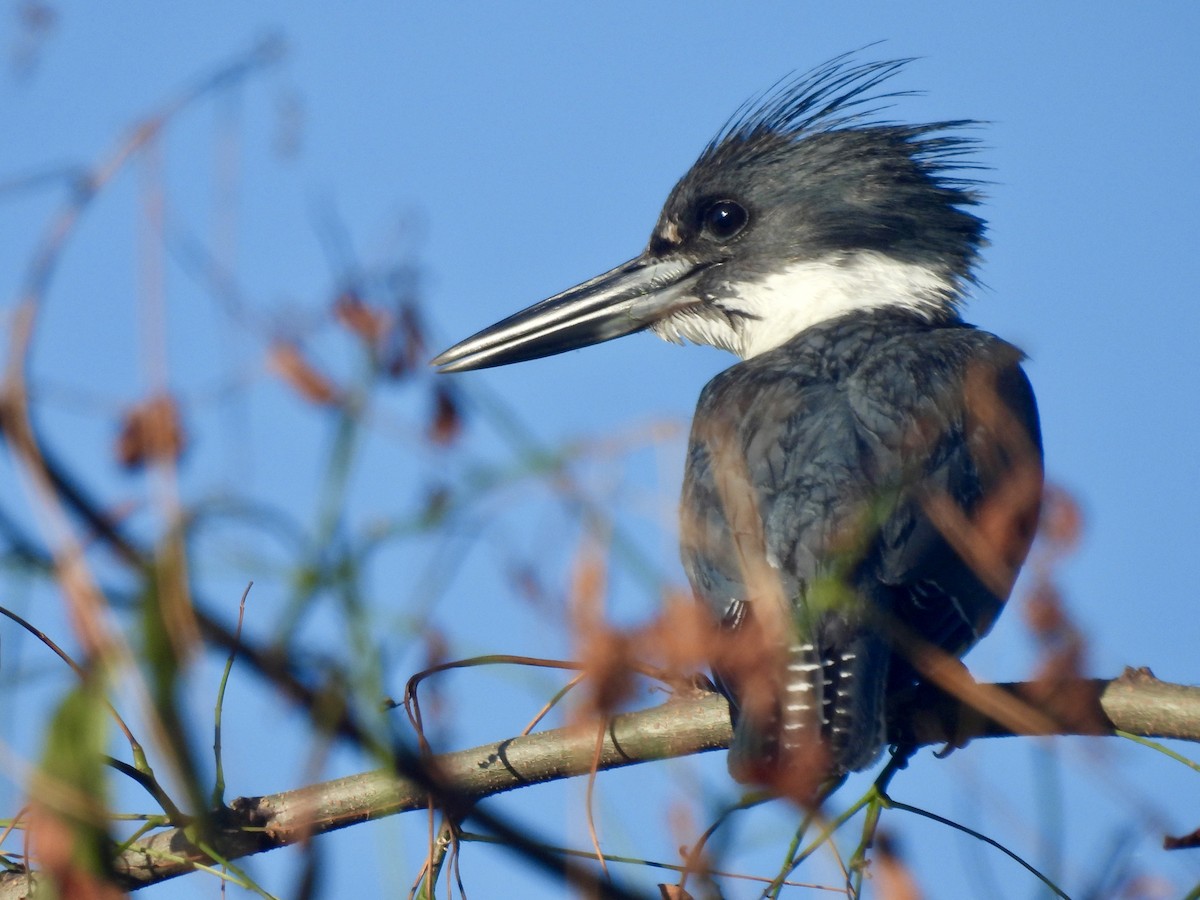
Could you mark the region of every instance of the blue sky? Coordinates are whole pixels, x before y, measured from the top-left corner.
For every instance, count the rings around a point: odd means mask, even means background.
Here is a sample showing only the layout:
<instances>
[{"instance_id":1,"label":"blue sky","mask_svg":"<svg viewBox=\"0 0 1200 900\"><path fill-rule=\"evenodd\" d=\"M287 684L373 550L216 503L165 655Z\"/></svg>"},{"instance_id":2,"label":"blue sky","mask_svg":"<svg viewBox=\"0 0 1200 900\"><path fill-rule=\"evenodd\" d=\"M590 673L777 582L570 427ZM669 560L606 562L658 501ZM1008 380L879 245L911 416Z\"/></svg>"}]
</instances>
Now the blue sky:
<instances>
[{"instance_id":1,"label":"blue sky","mask_svg":"<svg viewBox=\"0 0 1200 900\"><path fill-rule=\"evenodd\" d=\"M924 92L897 104L896 119L982 118L991 244L966 318L1025 347L1042 411L1049 477L1076 495L1086 515L1083 545L1058 575L1098 676L1145 664L1165 679L1196 682L1194 544L1200 529L1200 423L1194 394L1200 382L1200 226L1199 7L1186 1L1146 4L801 3L408 4L353 3L62 4L29 69L0 76L0 181L105 157L132 121L268 33L280 35L286 58L230 95L195 105L171 123L154 162L132 164L90 209L61 261L35 347L34 372L44 386L44 425L60 444L79 449L79 465L113 504L152 493L106 459L115 412L147 392L146 251L138 220L147 185L160 176L175 247L164 257L170 385L187 400L197 442L183 472L184 500L197 501L237 487L306 516L330 435L262 366L263 333L303 336L332 372L352 372L346 345L318 327L352 257L366 270L404 259L419 264L432 350L638 253L673 182L740 102L786 75L879 39L869 56L920 56L895 85ZM651 561L650 579L617 565L608 602L617 622L648 620L660 585L682 583L671 531L686 420L703 383L733 360L713 349L678 349L643 335L560 357L457 379L472 415L465 447L442 456L419 447L420 405L411 387L384 396L351 490L353 515L365 522L411 504L429 483L483 461L503 467L514 453L484 412L496 396L546 445L590 446L615 434L636 450L617 456L597 451L575 470L586 494L601 498ZM1200 864L1157 850L1156 834L1196 827L1182 767L1116 742L1012 742L916 762L896 793L980 827L1034 859L1063 843L1063 884L1080 891L1122 828L1135 831L1137 864L1178 894L1200 879ZM432 545L384 554L370 576L376 620L402 679L420 658L410 626L423 615L449 637L454 655L488 652L570 655L561 594L579 537L576 515L549 488L515 486L475 519L452 578ZM679 840L662 823L700 789L734 797L718 757L601 778L602 833L612 851L670 856ZM931 897L1033 895L1036 885L1006 861L924 822L891 820ZM417 872L421 824L386 822L327 838L329 896L396 891ZM296 720L247 689L230 725L235 793L259 793L301 783L308 747L274 743ZM449 747L505 736L545 695L546 680L474 674L447 681ZM0 192L0 325L62 191L53 184ZM225 248L258 330L238 332L180 258L180 243ZM558 839L585 847L580 786L520 792L500 805ZM472 896L557 896L557 887L485 847L467 847L463 870ZM1029 675L1034 657L1017 602L969 662L979 679L1016 679ZM745 821L743 866L769 871L787 843L789 813L770 810ZM544 604L523 600L503 576L512 559L552 559ZM269 887L287 892L287 855L254 864ZM0 39L12 62L22 39L11 3L0 18ZM212 897L216 885L195 877L150 895ZM337 644L338 626L330 609L313 619L310 640ZM235 595L247 572L231 565L213 581ZM15 715L3 723L5 741L29 754ZM331 250L328 223L337 220L349 250ZM331 761L330 776L363 764L346 753ZM266 608L285 593L260 572ZM1063 806L1037 801L1061 781ZM6 462L0 470L5 497L16 483ZM280 132L291 130L296 148L280 153ZM232 184L237 202L222 203L220 184ZM670 436L645 441L657 424Z\"/></svg>"}]
</instances>

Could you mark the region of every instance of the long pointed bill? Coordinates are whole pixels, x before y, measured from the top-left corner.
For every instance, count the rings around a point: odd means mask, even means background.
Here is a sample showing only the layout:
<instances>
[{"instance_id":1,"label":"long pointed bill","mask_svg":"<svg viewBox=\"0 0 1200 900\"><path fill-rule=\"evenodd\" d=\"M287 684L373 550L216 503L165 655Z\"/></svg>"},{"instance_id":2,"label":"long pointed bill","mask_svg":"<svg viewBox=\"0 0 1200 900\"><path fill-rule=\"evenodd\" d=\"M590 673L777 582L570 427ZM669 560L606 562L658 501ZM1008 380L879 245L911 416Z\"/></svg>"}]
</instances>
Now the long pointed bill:
<instances>
[{"instance_id":1,"label":"long pointed bill","mask_svg":"<svg viewBox=\"0 0 1200 900\"><path fill-rule=\"evenodd\" d=\"M453 346L432 360L441 372L454 372L491 367L543 357L613 339L642 330L696 301L688 295L698 276L707 266L679 259L661 260L642 256L511 316Z\"/></svg>"}]
</instances>

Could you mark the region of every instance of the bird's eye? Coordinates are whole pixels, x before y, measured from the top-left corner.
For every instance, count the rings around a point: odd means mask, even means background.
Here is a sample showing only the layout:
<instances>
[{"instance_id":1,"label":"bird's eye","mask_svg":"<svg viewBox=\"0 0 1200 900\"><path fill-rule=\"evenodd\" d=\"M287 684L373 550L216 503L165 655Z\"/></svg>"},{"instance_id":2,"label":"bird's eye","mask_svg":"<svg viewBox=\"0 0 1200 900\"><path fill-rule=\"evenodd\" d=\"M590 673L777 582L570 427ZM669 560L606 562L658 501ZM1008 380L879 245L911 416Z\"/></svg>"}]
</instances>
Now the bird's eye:
<instances>
[{"instance_id":1,"label":"bird's eye","mask_svg":"<svg viewBox=\"0 0 1200 900\"><path fill-rule=\"evenodd\" d=\"M719 200L708 206L702 214L702 226L705 232L718 240L723 241L731 239L743 230L748 222L748 214L744 207L732 200Z\"/></svg>"}]
</instances>

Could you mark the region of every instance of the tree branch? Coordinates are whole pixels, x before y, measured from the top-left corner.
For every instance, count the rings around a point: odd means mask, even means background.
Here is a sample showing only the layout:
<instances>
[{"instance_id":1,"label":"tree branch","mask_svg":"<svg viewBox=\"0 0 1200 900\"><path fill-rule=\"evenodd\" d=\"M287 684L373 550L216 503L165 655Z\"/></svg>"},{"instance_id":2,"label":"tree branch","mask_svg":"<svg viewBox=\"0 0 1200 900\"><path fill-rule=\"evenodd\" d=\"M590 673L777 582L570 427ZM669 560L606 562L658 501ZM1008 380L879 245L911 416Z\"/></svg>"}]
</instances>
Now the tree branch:
<instances>
[{"instance_id":1,"label":"tree branch","mask_svg":"<svg viewBox=\"0 0 1200 900\"><path fill-rule=\"evenodd\" d=\"M946 744L961 746L972 739L1031 734L1112 734L1119 731L1150 737L1200 741L1200 688L1158 681L1147 669L1129 669L1118 679L1075 679L1048 685L1041 681L977 686L1013 699L1029 710L1032 728L1012 727L1010 715L1003 724L963 700L926 685L899 699L889 716L897 740L915 746ZM376 770L273 795L235 800L207 841L214 854L228 860L295 843L332 830L402 812L429 808L430 795L417 781ZM595 728L585 725L552 730L429 758L432 779L453 786L458 797L474 801L521 787L586 774L593 764L596 740ZM727 748L731 735L728 706L722 696L711 694L693 698L674 699L654 708L615 716L608 722L599 761L602 770ZM173 828L148 836L119 854L114 866L125 887L134 889L186 874L197 864L212 865L214 860L181 829ZM31 877L11 872L0 875L0 900L27 896Z\"/></svg>"}]
</instances>

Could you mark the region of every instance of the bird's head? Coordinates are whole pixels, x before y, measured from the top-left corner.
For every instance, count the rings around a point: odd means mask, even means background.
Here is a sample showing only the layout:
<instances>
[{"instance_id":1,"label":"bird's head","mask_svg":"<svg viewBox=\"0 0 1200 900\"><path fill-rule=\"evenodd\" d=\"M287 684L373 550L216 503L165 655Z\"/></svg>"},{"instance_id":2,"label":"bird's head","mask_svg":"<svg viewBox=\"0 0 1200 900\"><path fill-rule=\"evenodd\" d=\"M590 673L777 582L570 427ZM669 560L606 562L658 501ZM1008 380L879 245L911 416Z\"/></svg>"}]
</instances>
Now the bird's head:
<instances>
[{"instance_id":1,"label":"bird's head","mask_svg":"<svg viewBox=\"0 0 1200 900\"><path fill-rule=\"evenodd\" d=\"M432 361L446 372L490 367L550 355L648 329L673 342L688 340L729 349L745 359L776 347L814 324L862 309L897 306L931 318L953 316L983 241L984 223L968 209L979 201L972 182L960 176L975 142L960 133L969 120L910 125L876 121L875 115L900 93L880 93L877 88L910 60L855 64L843 55L739 109L671 192L645 250L633 260L499 322L442 353Z\"/></svg>"}]
</instances>

